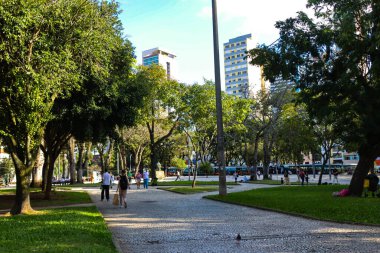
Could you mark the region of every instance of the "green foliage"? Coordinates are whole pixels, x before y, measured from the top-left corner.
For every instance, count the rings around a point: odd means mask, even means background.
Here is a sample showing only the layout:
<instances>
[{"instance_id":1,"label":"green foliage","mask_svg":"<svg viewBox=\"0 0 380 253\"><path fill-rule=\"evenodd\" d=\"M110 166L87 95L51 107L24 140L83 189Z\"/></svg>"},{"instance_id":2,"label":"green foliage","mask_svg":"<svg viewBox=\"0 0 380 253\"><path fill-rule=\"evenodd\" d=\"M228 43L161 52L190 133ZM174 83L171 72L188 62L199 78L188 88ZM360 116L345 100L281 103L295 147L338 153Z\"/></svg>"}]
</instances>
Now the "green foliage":
<instances>
[{"instance_id":1,"label":"green foliage","mask_svg":"<svg viewBox=\"0 0 380 253\"><path fill-rule=\"evenodd\" d=\"M116 253L117 251L112 241L112 236L106 225L102 216L95 207L82 207L80 208L73 208L45 210L35 214L31 215L8 217L0 217L0 246L8 252L81 252L101 252Z\"/></svg>"},{"instance_id":2,"label":"green foliage","mask_svg":"<svg viewBox=\"0 0 380 253\"><path fill-rule=\"evenodd\" d=\"M173 167L177 167L178 169L182 169L182 170L186 168L186 166L187 166L185 161L183 159L176 157L175 157L171 160L171 164Z\"/></svg>"},{"instance_id":3,"label":"green foliage","mask_svg":"<svg viewBox=\"0 0 380 253\"><path fill-rule=\"evenodd\" d=\"M317 143L311 128L308 122L308 118L306 113L301 106L297 106L293 103L289 103L284 105L283 112L280 118L278 126L278 137L276 141L276 151L279 158L285 163L293 162L294 163L303 163L303 155L316 150L320 143Z\"/></svg>"},{"instance_id":4,"label":"green foliage","mask_svg":"<svg viewBox=\"0 0 380 253\"><path fill-rule=\"evenodd\" d=\"M86 192L74 191L66 191L67 187L61 187L66 189L63 191L53 191L51 194L51 200L44 200L44 193L39 190L41 189L31 189L30 198L32 207L45 207L65 205L72 204L91 203L92 202L89 196ZM0 189L0 210L7 209L11 208L15 195L16 189Z\"/></svg>"},{"instance_id":5,"label":"green foliage","mask_svg":"<svg viewBox=\"0 0 380 253\"><path fill-rule=\"evenodd\" d=\"M307 109L311 117L321 121L327 116L334 120L334 132L347 144L367 153L374 149L378 153L380 149L380 116L374 112L380 108L379 95L380 97L380 59L378 38L380 33L379 23L380 9L379 4L375 1L311 0L308 6L313 8L318 19L314 20L310 18L304 13L299 13L297 17L277 22L276 26L280 31L280 38L277 43L272 46L263 45L250 51L250 56L253 64L264 65L264 74L269 80L273 80L276 76L281 76L286 79L295 81L300 89L299 99L307 105Z\"/></svg>"},{"instance_id":6,"label":"green foliage","mask_svg":"<svg viewBox=\"0 0 380 253\"><path fill-rule=\"evenodd\" d=\"M6 174L14 174L14 167L11 159L10 158L0 159L0 175L2 176Z\"/></svg>"},{"instance_id":7,"label":"green foliage","mask_svg":"<svg viewBox=\"0 0 380 253\"><path fill-rule=\"evenodd\" d=\"M205 80L203 85L195 84L187 88L186 92L183 97L184 108L183 113L181 116L181 127L186 133L191 140L191 144L201 159L210 156L215 156L216 142L216 108L215 87L212 81ZM223 114L224 126L226 130L226 141L233 146L231 150L237 146L232 143L237 139L240 141L239 137L245 130L244 120L246 119L252 102L247 99L241 99L222 93L223 101Z\"/></svg>"},{"instance_id":8,"label":"green foliage","mask_svg":"<svg viewBox=\"0 0 380 253\"><path fill-rule=\"evenodd\" d=\"M201 173L203 173L207 175L212 174L213 170L212 165L211 167L211 163L207 162L201 162L199 166L199 169Z\"/></svg>"},{"instance_id":9,"label":"green foliage","mask_svg":"<svg viewBox=\"0 0 380 253\"><path fill-rule=\"evenodd\" d=\"M317 219L341 222L354 222L380 225L379 208L379 199L375 198L355 198L347 197L343 198L333 197L332 192L341 190L347 186L332 185L334 186L308 186L278 187L266 189L259 189L236 193L231 193L224 197L216 195L207 197L208 198L246 206L255 207L284 212L298 216L300 215Z\"/></svg>"}]
</instances>

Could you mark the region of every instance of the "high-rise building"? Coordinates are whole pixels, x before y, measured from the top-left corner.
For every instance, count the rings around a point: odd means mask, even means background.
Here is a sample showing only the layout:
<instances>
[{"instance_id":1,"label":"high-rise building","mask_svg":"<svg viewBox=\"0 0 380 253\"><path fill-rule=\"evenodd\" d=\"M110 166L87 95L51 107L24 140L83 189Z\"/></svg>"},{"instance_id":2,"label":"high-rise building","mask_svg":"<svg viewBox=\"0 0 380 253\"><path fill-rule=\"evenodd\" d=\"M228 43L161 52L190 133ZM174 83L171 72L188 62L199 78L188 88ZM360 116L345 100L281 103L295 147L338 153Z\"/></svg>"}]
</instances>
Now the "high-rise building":
<instances>
[{"instance_id":1,"label":"high-rise building","mask_svg":"<svg viewBox=\"0 0 380 253\"><path fill-rule=\"evenodd\" d=\"M167 74L168 79L175 79L177 75L177 67L175 59L177 57L173 54L156 47L142 52L142 61L144 66L148 66L154 64L158 64L162 66L165 70Z\"/></svg>"},{"instance_id":2,"label":"high-rise building","mask_svg":"<svg viewBox=\"0 0 380 253\"><path fill-rule=\"evenodd\" d=\"M293 81L285 80L280 77L277 77L275 81L270 83L270 92L272 93L279 92L283 92L287 90L290 90L295 87L295 83Z\"/></svg>"},{"instance_id":3,"label":"high-rise building","mask_svg":"<svg viewBox=\"0 0 380 253\"><path fill-rule=\"evenodd\" d=\"M234 38L230 39L227 43L224 43L225 82L226 90L227 94L234 95L240 97L247 97L251 95L255 95L261 88L262 84L260 68L256 66L249 64L249 59L246 58L246 52L256 46L252 38L251 34L247 34Z\"/></svg>"}]
</instances>

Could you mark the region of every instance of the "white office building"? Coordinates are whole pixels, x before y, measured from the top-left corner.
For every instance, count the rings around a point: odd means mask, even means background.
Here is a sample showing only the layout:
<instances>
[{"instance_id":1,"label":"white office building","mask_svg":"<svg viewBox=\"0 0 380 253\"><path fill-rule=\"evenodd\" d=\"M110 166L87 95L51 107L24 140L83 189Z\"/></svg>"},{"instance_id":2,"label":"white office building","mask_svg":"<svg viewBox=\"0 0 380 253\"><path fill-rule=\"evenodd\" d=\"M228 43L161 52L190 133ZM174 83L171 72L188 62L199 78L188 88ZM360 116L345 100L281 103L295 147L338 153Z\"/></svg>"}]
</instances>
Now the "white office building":
<instances>
[{"instance_id":1,"label":"white office building","mask_svg":"<svg viewBox=\"0 0 380 253\"><path fill-rule=\"evenodd\" d=\"M162 66L165 70L167 74L168 79L176 79L177 77L177 69L176 56L168 51L156 47L142 52L142 62L144 66L148 66L154 64L158 64Z\"/></svg>"},{"instance_id":2,"label":"white office building","mask_svg":"<svg viewBox=\"0 0 380 253\"><path fill-rule=\"evenodd\" d=\"M249 59L245 58L247 51L256 47L256 44L252 38L251 34L248 34L231 39L226 43L224 43L224 56L225 82L226 90L227 94L234 95L240 97L248 97L254 95L263 88L267 88L265 83L261 78L261 74L260 67L249 64Z\"/></svg>"}]
</instances>

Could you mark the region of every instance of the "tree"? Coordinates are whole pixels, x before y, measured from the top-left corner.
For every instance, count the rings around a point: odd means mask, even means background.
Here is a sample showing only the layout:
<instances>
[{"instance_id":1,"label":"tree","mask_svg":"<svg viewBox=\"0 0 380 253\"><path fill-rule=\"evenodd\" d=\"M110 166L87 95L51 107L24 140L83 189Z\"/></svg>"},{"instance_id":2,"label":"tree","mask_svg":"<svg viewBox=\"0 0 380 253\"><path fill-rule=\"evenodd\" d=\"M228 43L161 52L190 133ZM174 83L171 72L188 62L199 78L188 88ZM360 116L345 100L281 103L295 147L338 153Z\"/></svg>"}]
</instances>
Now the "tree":
<instances>
[{"instance_id":1,"label":"tree","mask_svg":"<svg viewBox=\"0 0 380 253\"><path fill-rule=\"evenodd\" d=\"M0 95L2 99L0 103L0 132L6 143L15 166L17 182L15 203L11 210L11 214L27 213L32 211L29 199L29 177L32 170L46 125L52 117L51 110L55 101L58 97L67 96L83 82L84 78L83 71L87 71L101 80L109 74L107 61L114 46L113 39L121 34L117 32L117 13L114 3L100 2L87 0L59 1L46 1L42 0L32 1L25 0L17 1L11 1L1 1L0 16Z\"/></svg>"},{"instance_id":2,"label":"tree","mask_svg":"<svg viewBox=\"0 0 380 253\"><path fill-rule=\"evenodd\" d=\"M126 156L127 150L133 154L135 169L136 167L135 173L137 174L139 171L140 165L143 159L144 154L146 150L146 148L149 144L149 133L147 127L138 123L136 126L127 128L128 127L120 128L117 131L121 140L123 148L122 149L124 154L119 156L124 160L123 164L127 164Z\"/></svg>"},{"instance_id":3,"label":"tree","mask_svg":"<svg viewBox=\"0 0 380 253\"><path fill-rule=\"evenodd\" d=\"M300 12L296 18L292 18L276 23L276 27L280 29L280 39L272 46L263 45L250 51L252 63L264 66L264 74L269 79L279 76L295 81L300 89L299 99L307 105L307 109L312 118L323 120L326 115L334 114L334 133L341 138L345 145L356 148L361 157L353 175L349 188L350 193L354 196L361 196L364 179L369 169L380 152L380 115L375 113L380 107L380 102L377 98L380 94L380 51L378 38L380 34L380 5L379 1L361 0L308 0L308 6L314 9L316 20L311 19L304 13Z\"/></svg>"},{"instance_id":4,"label":"tree","mask_svg":"<svg viewBox=\"0 0 380 253\"><path fill-rule=\"evenodd\" d=\"M280 118L277 131L278 131L278 137L276 143L276 148L280 158L285 161L289 162L290 161L298 164L303 163L303 158L304 154L309 154L313 150L315 150L316 141L315 139L307 117L304 117L307 115L301 106L297 106L293 103L289 103L284 105L283 112Z\"/></svg>"},{"instance_id":5,"label":"tree","mask_svg":"<svg viewBox=\"0 0 380 253\"><path fill-rule=\"evenodd\" d=\"M228 164L232 161L236 164L242 165L245 162L247 165L246 157L243 150L245 139L247 132L247 127L245 123L249 116L253 105L253 100L244 98L240 98L232 96L226 96L223 100L223 109L224 107L223 119L225 127L225 140L226 164Z\"/></svg>"},{"instance_id":6,"label":"tree","mask_svg":"<svg viewBox=\"0 0 380 253\"><path fill-rule=\"evenodd\" d=\"M146 96L143 101L144 105L140 115L141 121L145 122L147 128L149 132L150 143L149 144L152 175L153 180L152 184L155 184L158 159L158 150L160 145L173 134L178 127L179 114L181 110L180 101L180 96L183 86L176 81L167 78L166 73L161 66L154 64L150 66L139 66L138 70L135 77L134 82L148 91ZM156 130L161 130L159 134Z\"/></svg>"},{"instance_id":7,"label":"tree","mask_svg":"<svg viewBox=\"0 0 380 253\"><path fill-rule=\"evenodd\" d=\"M174 157L171 162L171 164L173 167L177 167L178 169L182 170L186 168L186 163L183 159L176 157Z\"/></svg>"},{"instance_id":8,"label":"tree","mask_svg":"<svg viewBox=\"0 0 380 253\"><path fill-rule=\"evenodd\" d=\"M144 93L143 89L138 89L130 80L132 65L134 61L133 48L129 41L116 36L113 41L113 46L112 51L109 55L108 63L110 67L108 76L104 78L98 78L97 76L91 75L91 71L86 71L83 75L86 79L78 89L71 92L70 96L61 97L55 100L52 110L53 118L49 121L45 130L44 139L44 143L40 146L46 151L45 162L50 163L45 174L45 199L49 198L51 187L52 173L56 159L67 142L73 135L77 141L79 154L76 166L77 176L76 183L82 183L83 170L86 170L88 163L88 155L91 150L92 142L106 142L108 136L115 136L115 128L117 124L121 127L133 124L137 113L137 109L142 105L141 98ZM110 15L113 13L111 9L106 12ZM111 155L113 150L109 150L108 158ZM83 146L86 142L87 147Z\"/></svg>"}]
</instances>

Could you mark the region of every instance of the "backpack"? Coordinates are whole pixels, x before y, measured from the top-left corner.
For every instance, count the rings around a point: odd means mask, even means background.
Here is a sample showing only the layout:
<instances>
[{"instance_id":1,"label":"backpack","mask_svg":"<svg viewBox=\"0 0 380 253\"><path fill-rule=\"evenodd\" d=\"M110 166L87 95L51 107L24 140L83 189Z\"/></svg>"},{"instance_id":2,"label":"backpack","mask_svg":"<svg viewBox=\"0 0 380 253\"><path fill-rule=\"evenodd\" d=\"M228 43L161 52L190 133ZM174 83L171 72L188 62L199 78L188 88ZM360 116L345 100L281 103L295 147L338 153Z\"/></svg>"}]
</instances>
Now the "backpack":
<instances>
[{"instance_id":1,"label":"backpack","mask_svg":"<svg viewBox=\"0 0 380 253\"><path fill-rule=\"evenodd\" d=\"M126 190L128 187L128 180L126 176L124 175L125 176L121 176L120 179L120 189L122 190Z\"/></svg>"}]
</instances>

